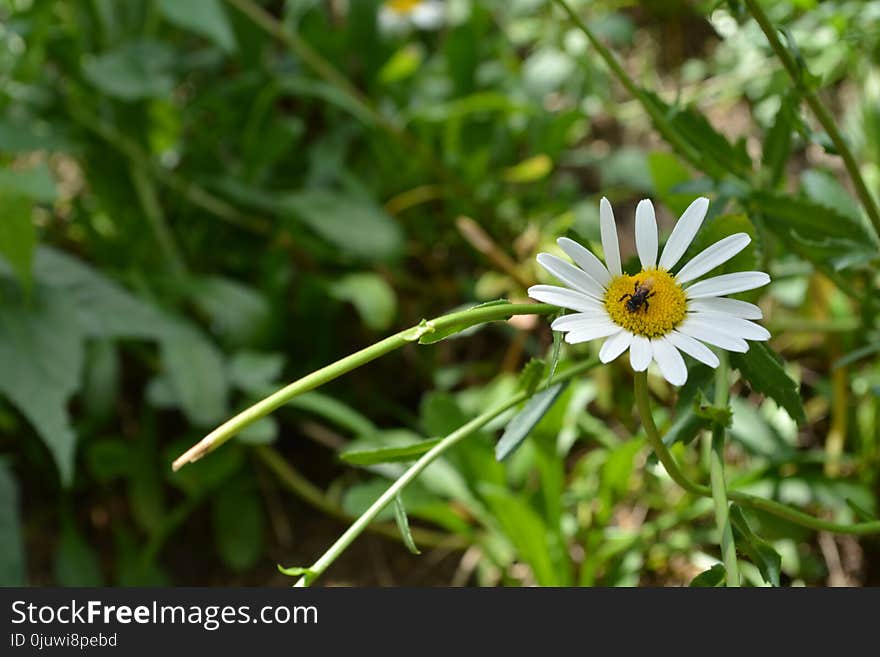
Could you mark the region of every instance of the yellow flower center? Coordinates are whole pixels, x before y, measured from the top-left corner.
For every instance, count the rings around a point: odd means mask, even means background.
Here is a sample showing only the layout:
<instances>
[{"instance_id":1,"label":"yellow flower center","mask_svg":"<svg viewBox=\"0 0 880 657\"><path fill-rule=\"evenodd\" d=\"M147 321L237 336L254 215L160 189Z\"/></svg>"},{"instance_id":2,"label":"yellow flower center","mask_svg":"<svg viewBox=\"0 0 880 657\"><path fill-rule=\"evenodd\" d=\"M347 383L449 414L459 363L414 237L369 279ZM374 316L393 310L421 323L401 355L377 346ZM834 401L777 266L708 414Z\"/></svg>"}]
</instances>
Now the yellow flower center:
<instances>
[{"instance_id":1,"label":"yellow flower center","mask_svg":"<svg viewBox=\"0 0 880 657\"><path fill-rule=\"evenodd\" d=\"M406 15L410 13L424 1L422 0L386 0L385 6L396 13L403 15Z\"/></svg>"},{"instance_id":2,"label":"yellow flower center","mask_svg":"<svg viewBox=\"0 0 880 657\"><path fill-rule=\"evenodd\" d=\"M686 314L686 298L683 290L666 270L651 268L632 276L625 274L613 278L608 287L604 300L607 311L614 322L635 334L650 337L657 337L669 333L681 323Z\"/></svg>"}]
</instances>

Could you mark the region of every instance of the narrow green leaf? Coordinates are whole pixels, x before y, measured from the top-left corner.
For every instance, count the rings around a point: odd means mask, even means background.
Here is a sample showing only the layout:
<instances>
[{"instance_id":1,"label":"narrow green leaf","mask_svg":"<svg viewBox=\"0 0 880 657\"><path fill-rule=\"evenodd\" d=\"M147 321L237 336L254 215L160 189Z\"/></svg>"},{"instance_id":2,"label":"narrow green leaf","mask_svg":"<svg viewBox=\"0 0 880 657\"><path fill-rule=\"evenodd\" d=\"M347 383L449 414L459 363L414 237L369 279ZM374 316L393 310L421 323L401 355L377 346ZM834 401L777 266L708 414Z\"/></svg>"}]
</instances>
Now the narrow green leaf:
<instances>
[{"instance_id":1,"label":"narrow green leaf","mask_svg":"<svg viewBox=\"0 0 880 657\"><path fill-rule=\"evenodd\" d=\"M509 421L504 432L495 449L496 460L500 461L506 458L515 451L558 399L566 387L567 383L558 383L538 393L528 401L522 410Z\"/></svg>"},{"instance_id":2,"label":"narrow green leaf","mask_svg":"<svg viewBox=\"0 0 880 657\"><path fill-rule=\"evenodd\" d=\"M159 0L158 5L160 12L170 22L180 27L202 35L210 39L226 52L232 52L236 50L235 36L224 9L220 0L193 0L181 2L177 0Z\"/></svg>"},{"instance_id":3,"label":"narrow green leaf","mask_svg":"<svg viewBox=\"0 0 880 657\"><path fill-rule=\"evenodd\" d=\"M534 393L540 383L547 365L542 359L532 358L526 364L520 373L518 383L519 388L530 395Z\"/></svg>"},{"instance_id":4,"label":"narrow green leaf","mask_svg":"<svg viewBox=\"0 0 880 657\"><path fill-rule=\"evenodd\" d=\"M406 546L410 552L417 555L421 553L414 541L411 533L408 520L401 496L397 495L394 500L394 510L396 523Z\"/></svg>"},{"instance_id":5,"label":"narrow green leaf","mask_svg":"<svg viewBox=\"0 0 880 657\"><path fill-rule=\"evenodd\" d=\"M425 323L427 330L420 333L417 341L421 344L432 344L443 340L457 334L468 335L468 334L487 322L481 320L467 319L463 319L460 323L440 329L432 328L428 322ZM460 307L451 312L457 312L467 310L473 310L484 307L511 304L507 299L498 299L476 305L476 306L471 305Z\"/></svg>"},{"instance_id":6,"label":"narrow green leaf","mask_svg":"<svg viewBox=\"0 0 880 657\"><path fill-rule=\"evenodd\" d=\"M314 232L344 253L354 257L372 260L385 260L398 255L403 248L403 234L398 224L382 207L361 198L353 198L341 192L322 189L310 189L286 196L282 200L283 206Z\"/></svg>"},{"instance_id":7,"label":"narrow green leaf","mask_svg":"<svg viewBox=\"0 0 880 657\"><path fill-rule=\"evenodd\" d=\"M779 404L799 424L806 423L806 417L798 386L785 372L782 360L765 342L751 342L749 351L743 354L737 353L731 353L731 364L737 368L754 389L767 395Z\"/></svg>"},{"instance_id":8,"label":"narrow green leaf","mask_svg":"<svg viewBox=\"0 0 880 657\"><path fill-rule=\"evenodd\" d=\"M394 290L383 277L371 272L349 274L330 285L330 295L339 300L349 302L354 306L364 323L371 329L375 331L382 331L388 329L394 320L397 310L397 300Z\"/></svg>"},{"instance_id":9,"label":"narrow green leaf","mask_svg":"<svg viewBox=\"0 0 880 657\"><path fill-rule=\"evenodd\" d=\"M726 580L726 571L722 563L715 563L712 567L696 576L689 585L691 587L718 587Z\"/></svg>"},{"instance_id":10,"label":"narrow green leaf","mask_svg":"<svg viewBox=\"0 0 880 657\"><path fill-rule=\"evenodd\" d=\"M845 497L845 501L847 505L862 522L872 522L878 520L877 516L863 506L859 504L849 497Z\"/></svg>"},{"instance_id":11,"label":"narrow green leaf","mask_svg":"<svg viewBox=\"0 0 880 657\"><path fill-rule=\"evenodd\" d=\"M213 425L222 420L227 413L227 402L228 388L227 375L222 353L196 327L181 323L162 340L161 349L162 362L179 406L191 422L197 426L206 426Z\"/></svg>"},{"instance_id":12,"label":"narrow green leaf","mask_svg":"<svg viewBox=\"0 0 880 657\"><path fill-rule=\"evenodd\" d=\"M352 465L365 466L387 463L413 460L425 453L440 442L439 438L416 442L409 445L388 447L372 449L355 449L343 452L339 456L341 460Z\"/></svg>"},{"instance_id":13,"label":"narrow green leaf","mask_svg":"<svg viewBox=\"0 0 880 657\"><path fill-rule=\"evenodd\" d=\"M780 587L781 556L771 545L756 535L752 530L741 508L736 504L731 504L730 509L730 518L733 528L736 545L758 568L764 581L776 587Z\"/></svg>"},{"instance_id":14,"label":"narrow green leaf","mask_svg":"<svg viewBox=\"0 0 880 657\"><path fill-rule=\"evenodd\" d=\"M277 568L279 572L285 575L296 577L306 576L309 577L313 577L316 575L315 571L305 567L292 566L290 567L284 567L277 563Z\"/></svg>"},{"instance_id":15,"label":"narrow green leaf","mask_svg":"<svg viewBox=\"0 0 880 657\"><path fill-rule=\"evenodd\" d=\"M31 201L23 195L11 193L0 187L0 253L11 265L27 294L29 294L32 286L32 265L37 238L35 229L31 218L32 208Z\"/></svg>"}]
</instances>

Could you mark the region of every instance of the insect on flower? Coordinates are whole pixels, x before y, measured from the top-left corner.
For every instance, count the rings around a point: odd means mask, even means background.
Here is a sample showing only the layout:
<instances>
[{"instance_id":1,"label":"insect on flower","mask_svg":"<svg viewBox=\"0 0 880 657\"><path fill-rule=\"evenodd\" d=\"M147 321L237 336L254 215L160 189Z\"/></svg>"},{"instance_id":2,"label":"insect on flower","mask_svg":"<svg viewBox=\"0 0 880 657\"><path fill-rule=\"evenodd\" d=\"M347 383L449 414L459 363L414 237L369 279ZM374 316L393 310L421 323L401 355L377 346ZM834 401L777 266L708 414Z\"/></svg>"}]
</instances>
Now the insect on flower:
<instances>
[{"instance_id":1,"label":"insect on flower","mask_svg":"<svg viewBox=\"0 0 880 657\"><path fill-rule=\"evenodd\" d=\"M607 267L585 247L568 238L559 238L558 243L575 265L548 253L538 254L537 261L549 272L562 282L565 286L539 285L529 287L529 296L536 300L576 311L553 321L552 329L565 332L565 341L572 344L605 338L598 357L607 364L629 349L631 365L635 371L644 371L654 360L665 378L674 385L684 385L688 373L681 351L712 367L718 367L718 357L706 345L741 353L748 351L748 340L767 340L771 336L766 329L750 320L762 319L762 312L757 305L723 296L758 288L770 282L767 273L756 271L729 273L697 281L702 276L731 259L749 244L751 239L745 232L731 235L706 248L674 273L674 269L694 239L708 210L709 199L701 197L690 204L676 224L658 260L658 233L653 205L649 200L641 200L636 209L636 245L641 267L638 273L630 275L622 271L616 226L610 202L603 197L600 204L600 232Z\"/></svg>"}]
</instances>

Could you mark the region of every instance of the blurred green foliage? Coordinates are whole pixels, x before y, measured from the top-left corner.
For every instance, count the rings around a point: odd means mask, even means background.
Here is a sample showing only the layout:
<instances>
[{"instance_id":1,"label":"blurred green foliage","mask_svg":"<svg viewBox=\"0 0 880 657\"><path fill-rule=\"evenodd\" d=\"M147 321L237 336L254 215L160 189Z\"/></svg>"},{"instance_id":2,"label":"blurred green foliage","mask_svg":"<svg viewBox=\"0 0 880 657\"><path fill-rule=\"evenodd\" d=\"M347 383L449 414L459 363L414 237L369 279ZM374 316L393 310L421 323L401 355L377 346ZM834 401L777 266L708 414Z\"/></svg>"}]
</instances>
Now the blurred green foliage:
<instances>
[{"instance_id":1,"label":"blurred green foliage","mask_svg":"<svg viewBox=\"0 0 880 657\"><path fill-rule=\"evenodd\" d=\"M519 301L537 276L533 256L563 234L598 244L598 197L612 199L624 235L636 201L648 195L665 208L662 229L699 193L713 197L709 219L695 247L743 230L755 241L739 258L772 274L773 284L759 296L776 350L754 349L739 362L728 453L730 485L846 520L876 516L880 467L880 341L876 239L835 152L741 2L571 2L638 83L654 116L614 79L582 32L544 0L449 0L429 26L378 1L0 0L0 579L4 584L115 585L285 582L275 563L309 563L345 519L362 512L413 457L493 404L548 376L554 341L545 323L494 324L433 346L413 347L294 401L199 463L172 474L170 462L227 416L292 380L422 318L499 296ZM627 368L615 363L529 403L530 417L510 412L430 466L395 505L406 538L425 552L451 540L455 554L426 578L411 579L415 556L395 568L392 583L641 585L721 582L711 502L683 495L646 454ZM801 84L820 91L843 130L871 190L880 189L880 1L773 0L762 3L803 70ZM880 551L876 539L825 540L777 519L735 507L733 521L748 583L878 583ZM679 394L652 378L661 429L693 477L705 480L708 443L701 437L712 380L696 366ZM351 584L377 583L374 567L355 555L346 570ZM522 445L501 463L494 446L505 425L507 440ZM590 354L592 346L564 347L559 369ZM396 537L391 507L376 531ZM397 559L406 547L389 542L382 547Z\"/></svg>"}]
</instances>

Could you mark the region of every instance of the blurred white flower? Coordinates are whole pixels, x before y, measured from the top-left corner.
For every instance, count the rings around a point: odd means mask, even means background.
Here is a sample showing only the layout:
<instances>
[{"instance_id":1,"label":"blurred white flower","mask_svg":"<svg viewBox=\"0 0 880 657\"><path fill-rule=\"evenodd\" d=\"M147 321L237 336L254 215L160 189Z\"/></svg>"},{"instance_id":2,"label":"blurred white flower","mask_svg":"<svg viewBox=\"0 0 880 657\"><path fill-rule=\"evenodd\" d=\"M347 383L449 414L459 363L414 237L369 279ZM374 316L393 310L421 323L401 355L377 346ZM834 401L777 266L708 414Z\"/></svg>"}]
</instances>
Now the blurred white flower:
<instances>
[{"instance_id":1,"label":"blurred white flower","mask_svg":"<svg viewBox=\"0 0 880 657\"><path fill-rule=\"evenodd\" d=\"M388 33L402 33L413 27L424 30L435 30L442 26L445 20L445 8L443 0L387 0L381 4L378 16L379 26L382 31Z\"/></svg>"},{"instance_id":2,"label":"blurred white flower","mask_svg":"<svg viewBox=\"0 0 880 657\"><path fill-rule=\"evenodd\" d=\"M600 231L607 267L585 247L567 238L559 238L558 244L577 266L548 253L538 254L538 262L566 286L538 285L529 288L529 296L536 300L576 311L555 320L551 328L566 333L565 340L571 344L604 338L599 360L607 364L629 349L631 365L635 371L645 371L653 359L666 380L675 385L684 385L688 373L681 351L712 367L718 367L719 359L704 343L733 352L747 352L749 340L766 340L771 336L764 327L747 320L762 319L759 306L722 296L758 288L770 282L767 273L754 271L730 273L694 282L698 278L731 259L751 242L746 232L731 235L706 248L673 274L672 270L693 241L707 212L709 200L701 197L692 203L677 222L658 260L658 232L653 205L649 200L640 201L636 211L636 246L642 268L637 274L629 275L622 271L616 226L610 204L604 197L600 204Z\"/></svg>"}]
</instances>

